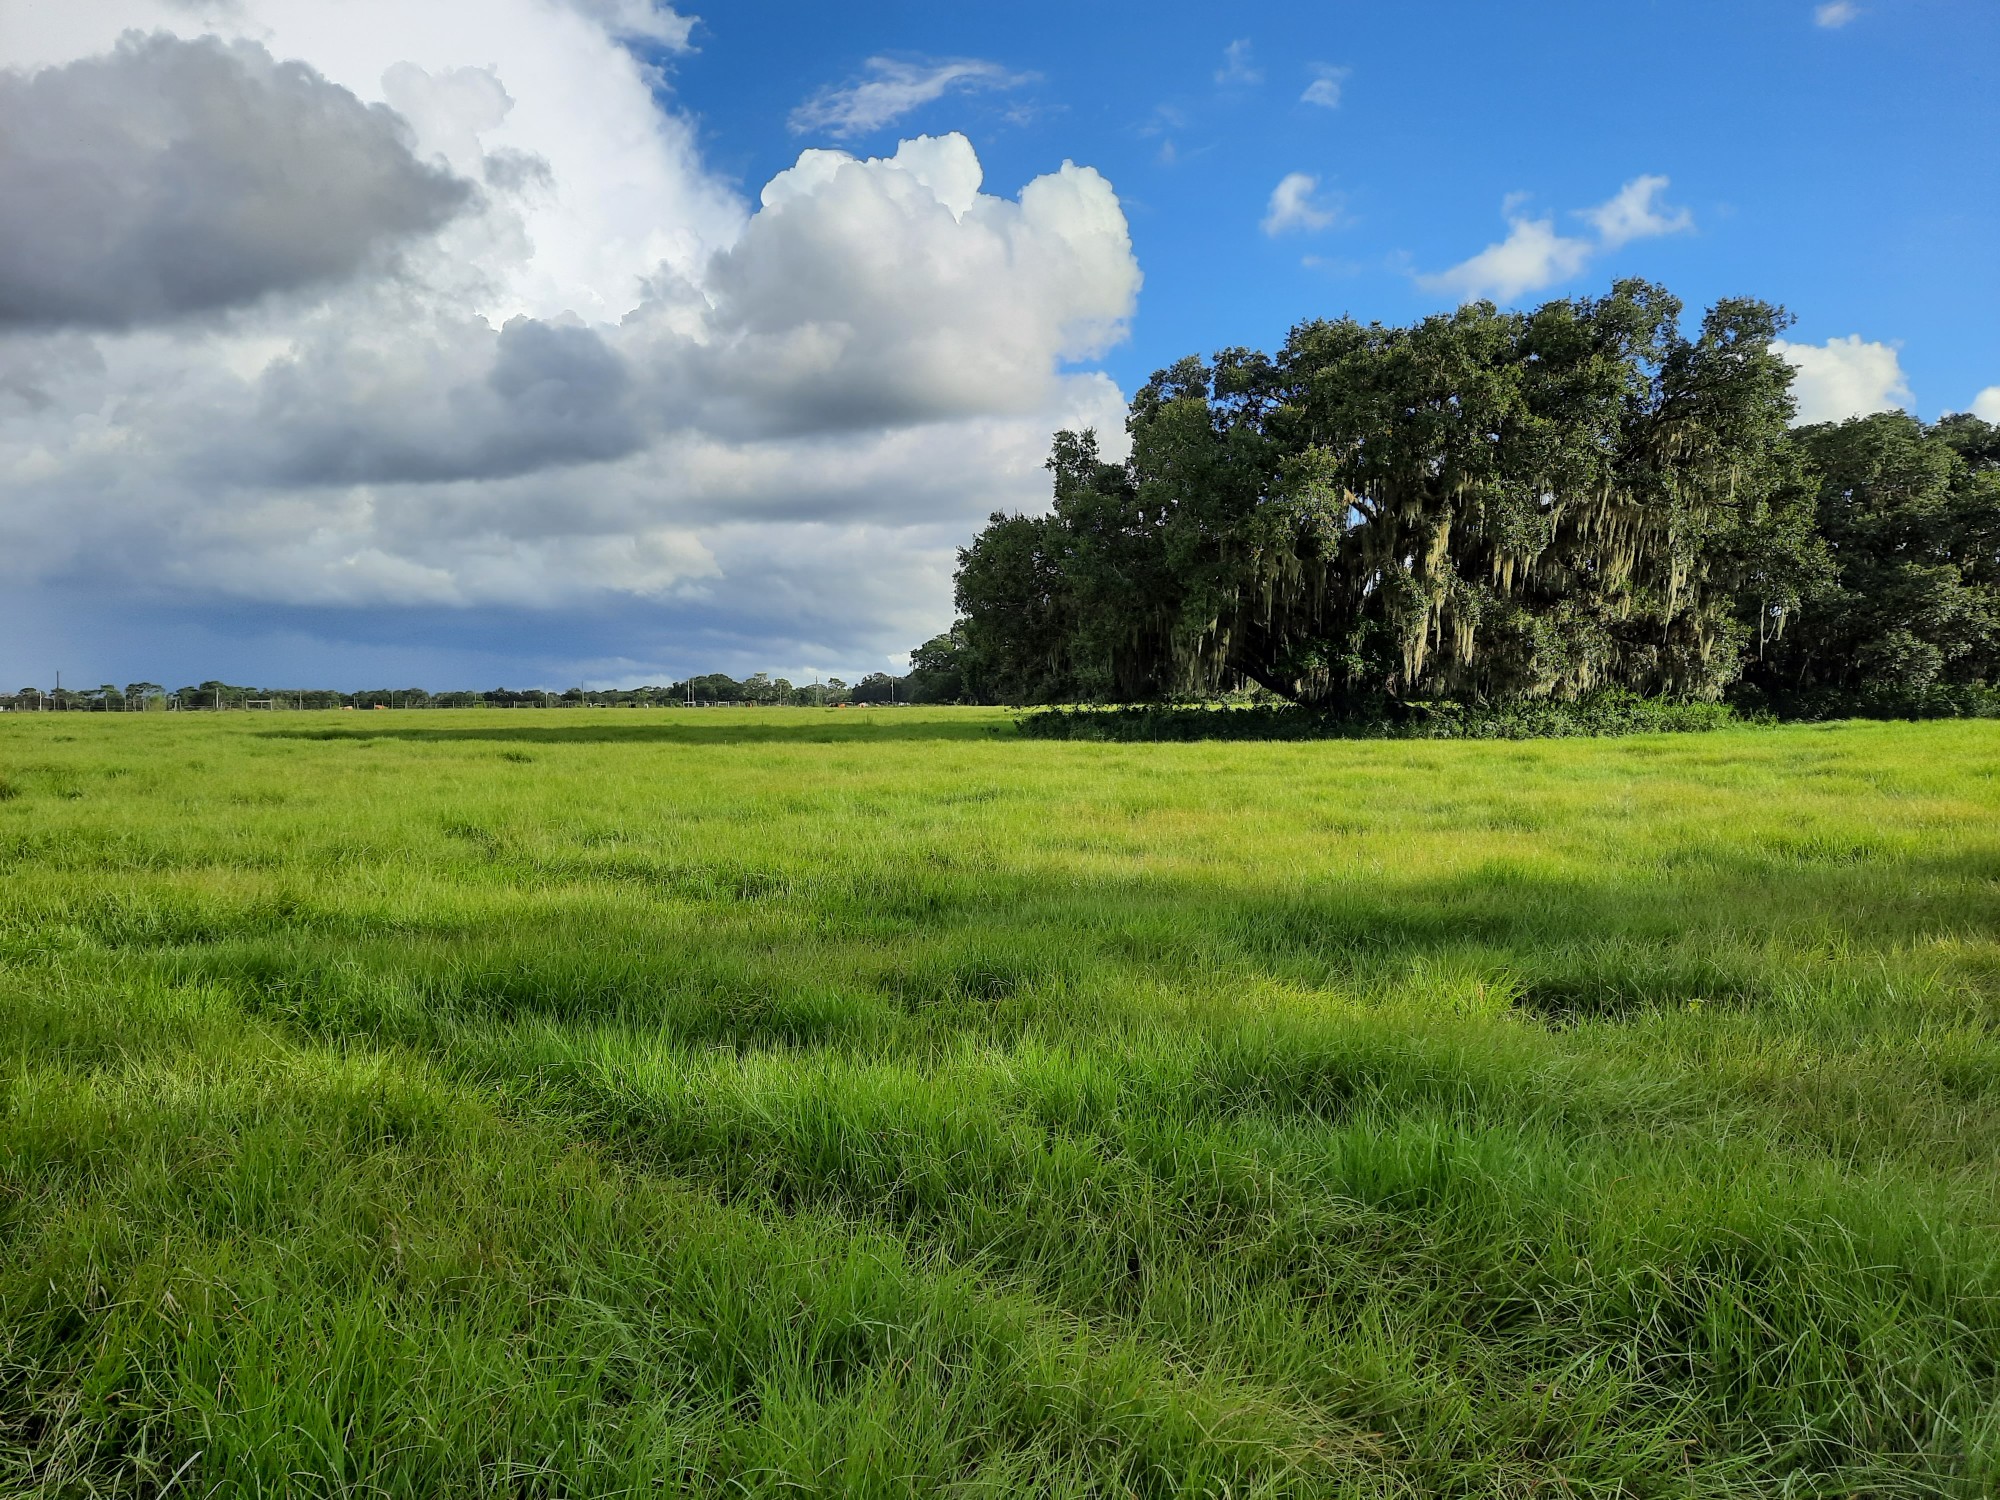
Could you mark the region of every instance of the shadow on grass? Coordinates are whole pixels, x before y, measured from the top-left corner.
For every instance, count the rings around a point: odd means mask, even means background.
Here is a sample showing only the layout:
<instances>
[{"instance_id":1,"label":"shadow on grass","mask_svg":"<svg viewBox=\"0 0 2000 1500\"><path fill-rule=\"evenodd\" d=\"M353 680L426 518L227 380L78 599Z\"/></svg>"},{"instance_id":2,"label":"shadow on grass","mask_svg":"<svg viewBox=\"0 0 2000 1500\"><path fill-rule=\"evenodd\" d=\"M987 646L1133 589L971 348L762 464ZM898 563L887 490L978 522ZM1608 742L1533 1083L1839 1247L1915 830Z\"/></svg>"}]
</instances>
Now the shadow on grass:
<instances>
[{"instance_id":1,"label":"shadow on grass","mask_svg":"<svg viewBox=\"0 0 2000 1500\"><path fill-rule=\"evenodd\" d=\"M539 890L602 893L524 934L516 908L412 933L406 921L373 914L346 920L265 905L159 912L110 903L66 911L66 919L108 947L160 951L197 973L283 991L323 966L343 988L356 968L408 981L427 1007L499 1017L546 1015L570 1022L662 1020L702 1042L797 1045L852 1025L871 1033L885 1023L877 1001L903 1013L940 1008L968 1025L1022 1022L1048 1005L1093 1014L1104 994L1226 991L1237 979L1359 994L1434 993L1441 1005L1509 1008L1558 1027L1696 1006L1746 1011L1822 999L1839 1009L1874 998L1940 1006L1968 1023L1988 1014L1994 973L1985 947L2000 931L1977 867L1962 859L1817 866L1751 857L1660 872L1637 867L1589 878L1492 866L1441 877L1307 886L1155 874L1053 885L1044 870L943 871L920 862L859 873L803 864L550 858L545 852L511 870ZM629 904L604 888L633 887L648 899ZM1942 940L1971 940L1967 952L1937 946ZM654 897L678 914L664 927Z\"/></svg>"},{"instance_id":2,"label":"shadow on grass","mask_svg":"<svg viewBox=\"0 0 2000 1500\"><path fill-rule=\"evenodd\" d=\"M364 742L387 739L415 743L485 743L519 745L682 745L871 743L945 740L972 742L1017 736L1013 719L984 717L951 718L831 713L796 721L760 721L749 716L717 714L712 720L696 714L677 715L670 723L648 716L643 722L529 723L475 727L392 725L262 731L265 738L331 742Z\"/></svg>"}]
</instances>

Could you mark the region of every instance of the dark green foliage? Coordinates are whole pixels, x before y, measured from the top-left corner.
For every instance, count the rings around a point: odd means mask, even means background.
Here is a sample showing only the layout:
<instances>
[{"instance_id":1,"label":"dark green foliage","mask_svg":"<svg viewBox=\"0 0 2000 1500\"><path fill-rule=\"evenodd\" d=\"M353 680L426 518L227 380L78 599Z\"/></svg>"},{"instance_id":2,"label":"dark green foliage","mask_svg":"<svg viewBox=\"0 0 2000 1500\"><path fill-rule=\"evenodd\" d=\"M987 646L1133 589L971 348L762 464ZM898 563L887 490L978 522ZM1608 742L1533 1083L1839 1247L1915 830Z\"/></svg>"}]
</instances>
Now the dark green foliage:
<instances>
[{"instance_id":1,"label":"dark green foliage","mask_svg":"<svg viewBox=\"0 0 2000 1500\"><path fill-rule=\"evenodd\" d=\"M910 702L907 685L903 680L886 673L877 672L864 675L849 692L850 701L859 704Z\"/></svg>"},{"instance_id":2,"label":"dark green foliage","mask_svg":"<svg viewBox=\"0 0 2000 1500\"><path fill-rule=\"evenodd\" d=\"M1796 439L1812 469L1816 528L1828 556L1824 570L1796 609L1796 620L1757 652L1747 674L1749 688L1767 701L1809 716L1840 710L1915 716L1991 711L2000 660L2000 430L1965 415L1929 427L1900 411L1802 429Z\"/></svg>"},{"instance_id":3,"label":"dark green foliage","mask_svg":"<svg viewBox=\"0 0 2000 1500\"><path fill-rule=\"evenodd\" d=\"M931 639L911 652L911 666L906 680L910 702L920 704L990 703L998 701L988 689L967 638L969 626L961 621L950 630Z\"/></svg>"},{"instance_id":4,"label":"dark green foliage","mask_svg":"<svg viewBox=\"0 0 2000 1500\"><path fill-rule=\"evenodd\" d=\"M1762 302L1721 302L1691 340L1678 331L1681 305L1658 286L1621 281L1609 295L1507 314L1481 303L1401 329L1343 321L1300 324L1276 358L1239 349L1163 370L1133 399L1128 463L1103 463L1091 434L1059 434L1052 457L1055 503L1048 518L998 517L963 555L958 589L968 640L1005 701L1142 700L1206 695L1248 681L1303 704L1349 713L1379 701L1577 699L1609 686L1678 699L1714 699L1736 677L1747 628L1738 601L1748 587L1788 607L1818 560L1810 541L1810 508L1787 437L1790 367L1769 347L1783 316Z\"/></svg>"},{"instance_id":5,"label":"dark green foliage","mask_svg":"<svg viewBox=\"0 0 2000 1500\"><path fill-rule=\"evenodd\" d=\"M1211 740L1305 740L1339 738L1449 739L1533 739L1701 731L1743 726L1744 721L1730 706L1711 702L1662 700L1611 689L1576 701L1524 700L1483 707L1446 701L1398 706L1390 702L1344 714L1295 705L1216 707L1150 704L1108 708L1043 708L1021 719L1021 733L1029 738L1129 742L1185 742Z\"/></svg>"}]
</instances>

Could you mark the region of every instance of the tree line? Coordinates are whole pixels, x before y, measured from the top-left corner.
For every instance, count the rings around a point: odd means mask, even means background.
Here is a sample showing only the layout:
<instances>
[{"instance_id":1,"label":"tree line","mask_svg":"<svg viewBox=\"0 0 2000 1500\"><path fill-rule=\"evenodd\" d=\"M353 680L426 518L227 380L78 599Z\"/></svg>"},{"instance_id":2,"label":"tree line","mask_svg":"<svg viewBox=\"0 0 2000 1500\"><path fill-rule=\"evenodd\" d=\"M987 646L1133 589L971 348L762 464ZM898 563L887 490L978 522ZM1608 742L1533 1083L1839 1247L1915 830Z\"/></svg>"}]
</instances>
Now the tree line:
<instances>
[{"instance_id":1,"label":"tree line","mask_svg":"<svg viewBox=\"0 0 2000 1500\"><path fill-rule=\"evenodd\" d=\"M1160 370L1130 402L1128 459L1107 462L1093 432L1059 432L1050 459L1054 505L1046 515L997 514L959 557L956 625L914 652L911 666L941 698L980 702L1158 702L1250 691L1341 714L1392 712L1413 702L1567 701L1614 689L1677 701L1733 700L1783 712L1961 712L1992 708L2000 678L2000 429L1965 414L1928 424L1900 411L1795 429L1791 366L1772 345L1789 320L1763 301L1726 299L1684 334L1681 303L1658 285L1622 280L1605 297L1557 301L1517 313L1478 303L1398 328L1346 319L1300 323L1275 355L1239 348Z\"/></svg>"},{"instance_id":2,"label":"tree line","mask_svg":"<svg viewBox=\"0 0 2000 1500\"><path fill-rule=\"evenodd\" d=\"M332 690L249 687L215 680L168 690L155 683L106 684L90 689L24 687L12 695L0 693L0 707L16 711L176 711L207 712L249 709L518 708L745 706L853 706L956 701L936 696L937 685L916 672L906 676L871 672L851 684L838 677L801 685L760 672L740 680L721 673L702 674L661 685L621 689L511 690L431 692L419 687L343 692Z\"/></svg>"}]
</instances>

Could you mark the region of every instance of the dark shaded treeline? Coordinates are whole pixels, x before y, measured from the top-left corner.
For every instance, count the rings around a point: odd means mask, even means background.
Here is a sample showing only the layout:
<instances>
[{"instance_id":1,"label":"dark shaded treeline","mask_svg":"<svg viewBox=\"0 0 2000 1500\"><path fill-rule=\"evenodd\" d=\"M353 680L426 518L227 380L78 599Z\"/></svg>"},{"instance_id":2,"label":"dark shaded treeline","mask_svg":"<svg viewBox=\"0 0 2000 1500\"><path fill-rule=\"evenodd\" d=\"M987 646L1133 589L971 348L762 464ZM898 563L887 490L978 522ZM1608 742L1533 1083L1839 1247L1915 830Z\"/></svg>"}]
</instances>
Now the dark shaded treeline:
<instances>
[{"instance_id":1,"label":"dark shaded treeline","mask_svg":"<svg viewBox=\"0 0 2000 1500\"><path fill-rule=\"evenodd\" d=\"M1793 429L1792 367L1772 346L1787 317L1761 301L1725 300L1684 335L1679 301L1657 286L1626 280L1608 295L1506 314L1482 303L1398 329L1346 320L1301 323L1275 356L1238 348L1158 372L1130 404L1130 459L1107 463L1092 432L1056 435L1053 510L1045 516L997 515L960 557L957 625L913 654L913 664L962 700L1009 702L1160 702L1256 689L1321 711L1394 714L1414 703L1577 702L1611 690L1682 702L1723 700L1784 712L1974 712L1991 708L2000 671L2000 430L1966 414L1927 425L1901 412Z\"/></svg>"}]
</instances>

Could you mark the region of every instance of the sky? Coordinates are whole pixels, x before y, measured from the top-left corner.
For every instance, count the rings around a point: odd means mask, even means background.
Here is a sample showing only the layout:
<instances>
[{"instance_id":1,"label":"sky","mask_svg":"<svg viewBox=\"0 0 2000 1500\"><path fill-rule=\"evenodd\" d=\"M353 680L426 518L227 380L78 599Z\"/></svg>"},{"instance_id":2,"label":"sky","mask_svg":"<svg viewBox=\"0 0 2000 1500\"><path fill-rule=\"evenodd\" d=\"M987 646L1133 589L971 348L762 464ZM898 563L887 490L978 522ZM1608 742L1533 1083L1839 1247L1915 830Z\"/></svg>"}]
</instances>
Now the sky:
<instances>
[{"instance_id":1,"label":"sky","mask_svg":"<svg viewBox=\"0 0 2000 1500\"><path fill-rule=\"evenodd\" d=\"M222 680L272 687L608 687L762 669L797 680L891 669L950 621L954 556L993 511L1045 507L1050 434L1094 425L1116 453L1125 403L1152 372L1185 354L1275 345L1308 317L1407 322L1481 297L1509 307L1601 293L1623 275L1664 282L1696 316L1718 297L1752 295L1786 306L1802 421L1884 410L2000 412L2000 7L1991 0L1446 0L1193 3L809 4L787 0L0 0L0 686Z\"/></svg>"}]
</instances>

